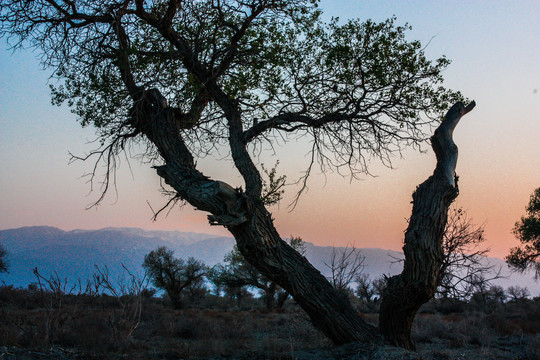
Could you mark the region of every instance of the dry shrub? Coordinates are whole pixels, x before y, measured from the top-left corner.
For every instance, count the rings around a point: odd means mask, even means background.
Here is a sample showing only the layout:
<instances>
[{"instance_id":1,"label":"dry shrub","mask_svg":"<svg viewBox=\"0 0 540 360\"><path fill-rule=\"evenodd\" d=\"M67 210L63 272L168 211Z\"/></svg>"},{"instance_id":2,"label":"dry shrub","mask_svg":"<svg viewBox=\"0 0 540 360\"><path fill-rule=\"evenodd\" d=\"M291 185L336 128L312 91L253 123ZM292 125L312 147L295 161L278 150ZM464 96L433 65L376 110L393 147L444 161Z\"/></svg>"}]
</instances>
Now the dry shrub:
<instances>
[{"instance_id":1,"label":"dry shrub","mask_svg":"<svg viewBox=\"0 0 540 360\"><path fill-rule=\"evenodd\" d=\"M453 315L431 314L422 314L417 317L413 331L413 336L418 343L433 343L442 342L450 348L458 348L473 345L485 347L490 345L496 338L496 334L488 325L485 321L482 314L469 314L460 318Z\"/></svg>"},{"instance_id":2,"label":"dry shrub","mask_svg":"<svg viewBox=\"0 0 540 360\"><path fill-rule=\"evenodd\" d=\"M468 310L468 303L464 301L459 299L455 299L441 298L440 299L434 298L422 306L419 312L424 313L437 314L435 313L446 314L462 313Z\"/></svg>"}]
</instances>

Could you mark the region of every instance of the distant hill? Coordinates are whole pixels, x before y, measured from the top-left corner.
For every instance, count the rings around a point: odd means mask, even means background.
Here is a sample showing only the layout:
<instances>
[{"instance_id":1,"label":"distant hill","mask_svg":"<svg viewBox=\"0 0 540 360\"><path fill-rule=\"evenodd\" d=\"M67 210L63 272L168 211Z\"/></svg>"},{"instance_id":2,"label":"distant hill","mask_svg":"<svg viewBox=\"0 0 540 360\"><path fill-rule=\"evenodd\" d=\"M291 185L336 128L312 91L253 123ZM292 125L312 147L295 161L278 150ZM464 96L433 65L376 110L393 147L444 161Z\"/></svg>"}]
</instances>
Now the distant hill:
<instances>
[{"instance_id":1,"label":"distant hill","mask_svg":"<svg viewBox=\"0 0 540 360\"><path fill-rule=\"evenodd\" d=\"M80 230L64 231L57 228L45 226L35 226L0 231L0 242L8 251L9 274L0 274L0 281L20 287L25 287L36 280L32 271L36 266L42 275L48 276L56 271L61 279L66 278L72 283L80 279L84 282L95 273L95 264L101 267L107 266L113 279L121 277L121 263L135 273L142 274L141 265L146 254L160 246L165 246L173 250L176 256L184 258L192 256L203 261L210 266L222 261L225 254L231 250L234 244L234 238L204 234L175 231L150 231L137 228L106 228L98 230ZM361 251L365 257L364 270L372 278L377 278L383 275L393 275L401 272L402 264L395 261L403 256L400 252L375 248L366 248ZM487 258L486 260L502 269L502 274L510 276L506 279L497 280L497 284L506 288L512 285L528 287L532 295L536 296L540 295L540 283L534 281L531 276L511 273L503 260L498 258ZM329 262L333 248L318 246L311 243L306 243L306 256L323 274L328 275L328 269L324 264Z\"/></svg>"},{"instance_id":2,"label":"distant hill","mask_svg":"<svg viewBox=\"0 0 540 360\"><path fill-rule=\"evenodd\" d=\"M60 277L75 281L80 278L83 282L95 272L95 265L108 267L110 273L113 278L121 276L121 263L133 272L142 273L141 265L146 254L160 246L165 246L175 251L175 256L186 258L192 256L202 260L209 265L215 264L223 259L223 254L231 250L234 243L232 238L205 234L187 233L175 231L148 231L136 228L107 228L99 230L81 230L65 231L52 227L41 226L37 227L27 227L0 231L0 242L8 251L9 274L0 274L0 281L17 286L25 287L36 280L32 270L37 267L41 275L48 276L56 271Z\"/></svg>"}]
</instances>

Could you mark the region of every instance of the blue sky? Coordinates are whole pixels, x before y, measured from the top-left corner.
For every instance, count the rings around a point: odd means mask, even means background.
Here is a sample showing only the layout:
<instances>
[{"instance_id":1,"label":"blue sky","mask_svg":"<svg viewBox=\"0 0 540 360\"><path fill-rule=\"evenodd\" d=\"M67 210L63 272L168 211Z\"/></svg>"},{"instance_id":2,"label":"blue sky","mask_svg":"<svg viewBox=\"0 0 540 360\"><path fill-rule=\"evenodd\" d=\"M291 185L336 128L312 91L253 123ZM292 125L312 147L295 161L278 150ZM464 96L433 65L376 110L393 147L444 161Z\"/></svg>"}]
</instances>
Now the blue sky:
<instances>
[{"instance_id":1,"label":"blue sky","mask_svg":"<svg viewBox=\"0 0 540 360\"><path fill-rule=\"evenodd\" d=\"M489 245L496 256L504 256L516 242L511 233L512 225L523 213L530 194L540 183L540 1L321 1L326 16L382 20L396 14L399 23L410 23L413 27L408 38L422 40L430 59L444 54L453 62L445 73L446 86L460 91L478 103L476 109L465 117L456 130L455 139L460 151L458 166L461 193L457 203L465 208L476 222L485 224ZM123 159L119 173L117 194L113 191L99 207L85 211L86 206L98 197L98 192L89 193L90 189L82 175L90 170L91 164L75 163L68 166L68 150L78 155L92 150L93 129L81 129L67 108L51 106L48 88L48 72L42 70L34 52L26 50L12 54L3 39L0 48L0 229L31 225L50 225L65 229L116 226L135 226L150 229L169 229L226 234L223 229L208 226L205 213L193 211L188 205L154 221L148 203L156 210L166 201L159 194L159 179L151 169ZM310 180L310 190L292 213L287 210L294 188L279 206L272 209L278 228L283 236L296 235L317 244L342 245L353 243L360 247L379 247L399 250L410 211L410 199L413 189L433 171L434 157L427 146L425 155L406 150L403 160L396 156L392 170L373 163L372 170L378 177L351 182L334 174L316 175ZM280 168L291 178L297 176L305 159L301 151L294 157L288 149L283 149ZM236 178L231 165L209 159L202 164L213 176L234 182Z\"/></svg>"}]
</instances>

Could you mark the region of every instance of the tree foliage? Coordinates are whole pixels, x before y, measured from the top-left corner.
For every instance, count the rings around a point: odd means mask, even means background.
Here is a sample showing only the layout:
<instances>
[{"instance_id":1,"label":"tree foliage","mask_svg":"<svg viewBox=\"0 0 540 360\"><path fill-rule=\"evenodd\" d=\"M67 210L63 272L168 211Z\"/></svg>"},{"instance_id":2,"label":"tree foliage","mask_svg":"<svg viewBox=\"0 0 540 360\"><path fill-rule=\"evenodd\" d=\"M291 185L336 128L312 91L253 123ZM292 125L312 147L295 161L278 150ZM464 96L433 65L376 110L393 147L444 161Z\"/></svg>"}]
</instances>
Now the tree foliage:
<instances>
[{"instance_id":1,"label":"tree foliage","mask_svg":"<svg viewBox=\"0 0 540 360\"><path fill-rule=\"evenodd\" d=\"M200 292L204 287L204 277L207 271L206 266L201 261L191 257L186 260L174 257L174 251L161 246L157 249L152 251L144 257L143 267L156 288L165 290L172 303L175 308L183 308L182 293L185 289L193 296Z\"/></svg>"},{"instance_id":2,"label":"tree foliage","mask_svg":"<svg viewBox=\"0 0 540 360\"><path fill-rule=\"evenodd\" d=\"M145 154L153 158L157 156L154 144L145 137L132 119L134 95L143 89L157 89L161 94L160 101L173 109L183 139L196 156L208 155L230 140L225 105L207 88L209 81L237 106L242 115L243 139L255 147L263 141L273 146L278 133L286 133L285 141L301 138L312 141L313 159L321 164L367 173L367 160L373 156L389 163L391 153L407 145L418 144L425 139L426 124L438 120L442 111L461 96L442 87L442 72L450 63L444 56L432 62L427 59L419 41L406 41L406 33L411 27L396 25L395 17L382 22L351 20L343 23L335 19L328 23L322 23L315 1L280 0L238 1L190 1L175 5L173 1L41 1L4 1L1 7L2 34L17 48L26 45L38 48L44 65L53 69L59 85L51 86L54 104L67 103L78 116L83 126L94 125L104 146L96 154L109 162L132 141L146 143ZM167 21L167 32L161 28Z\"/></svg>"},{"instance_id":3,"label":"tree foliage","mask_svg":"<svg viewBox=\"0 0 540 360\"><path fill-rule=\"evenodd\" d=\"M521 242L521 246L512 248L509 255L506 258L507 263L514 268L520 271L524 271L528 268L534 269L536 278L540 277L540 190L538 187L531 195L528 206L526 208L526 216L523 216L514 226L513 232Z\"/></svg>"},{"instance_id":4,"label":"tree foliage","mask_svg":"<svg viewBox=\"0 0 540 360\"><path fill-rule=\"evenodd\" d=\"M277 167L279 164L279 159L273 168L269 170L264 167L264 163L260 165L267 178L263 178L262 199L263 204L267 206L273 205L279 203L285 191L286 180L286 176L284 175L279 176L277 173ZM299 237L298 240L302 241ZM290 239L293 241L293 238Z\"/></svg>"}]
</instances>

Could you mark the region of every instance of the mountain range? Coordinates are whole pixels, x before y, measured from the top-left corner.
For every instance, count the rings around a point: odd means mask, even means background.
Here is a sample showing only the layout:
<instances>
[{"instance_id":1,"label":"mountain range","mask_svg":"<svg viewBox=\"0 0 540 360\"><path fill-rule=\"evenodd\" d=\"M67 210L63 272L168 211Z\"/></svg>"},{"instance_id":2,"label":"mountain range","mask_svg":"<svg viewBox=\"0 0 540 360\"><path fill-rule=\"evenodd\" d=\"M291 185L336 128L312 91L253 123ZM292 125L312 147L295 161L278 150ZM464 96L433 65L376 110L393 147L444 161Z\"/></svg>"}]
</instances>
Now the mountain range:
<instances>
[{"instance_id":1,"label":"mountain range","mask_svg":"<svg viewBox=\"0 0 540 360\"><path fill-rule=\"evenodd\" d=\"M0 230L0 242L8 252L7 258L9 273L0 273L0 282L18 287L25 287L37 280L32 270L37 267L40 274L46 277L56 273L61 280L66 279L72 284L79 279L84 282L97 272L95 266L103 267L107 266L112 279L120 279L123 273L122 264L133 273L143 275L143 270L141 265L146 254L160 246L164 246L173 250L176 256L181 258L194 257L211 266L223 261L223 256L233 248L234 239L230 237L179 231L152 231L135 228L106 228L98 230L79 230L65 231L54 227L44 226L34 226L14 229ZM403 257L401 252L376 248L364 248L360 250L364 258L364 272L374 279L384 275L393 275L401 272L402 264L397 260ZM495 284L506 288L512 285L526 286L534 297L540 295L540 284L527 274L512 273L501 258L486 258L485 260L497 268L501 267L501 272L506 278L496 280ZM330 262L333 247L319 246L306 242L306 258L325 275L329 276L329 269L325 264ZM344 248L336 248L339 252Z\"/></svg>"}]
</instances>

